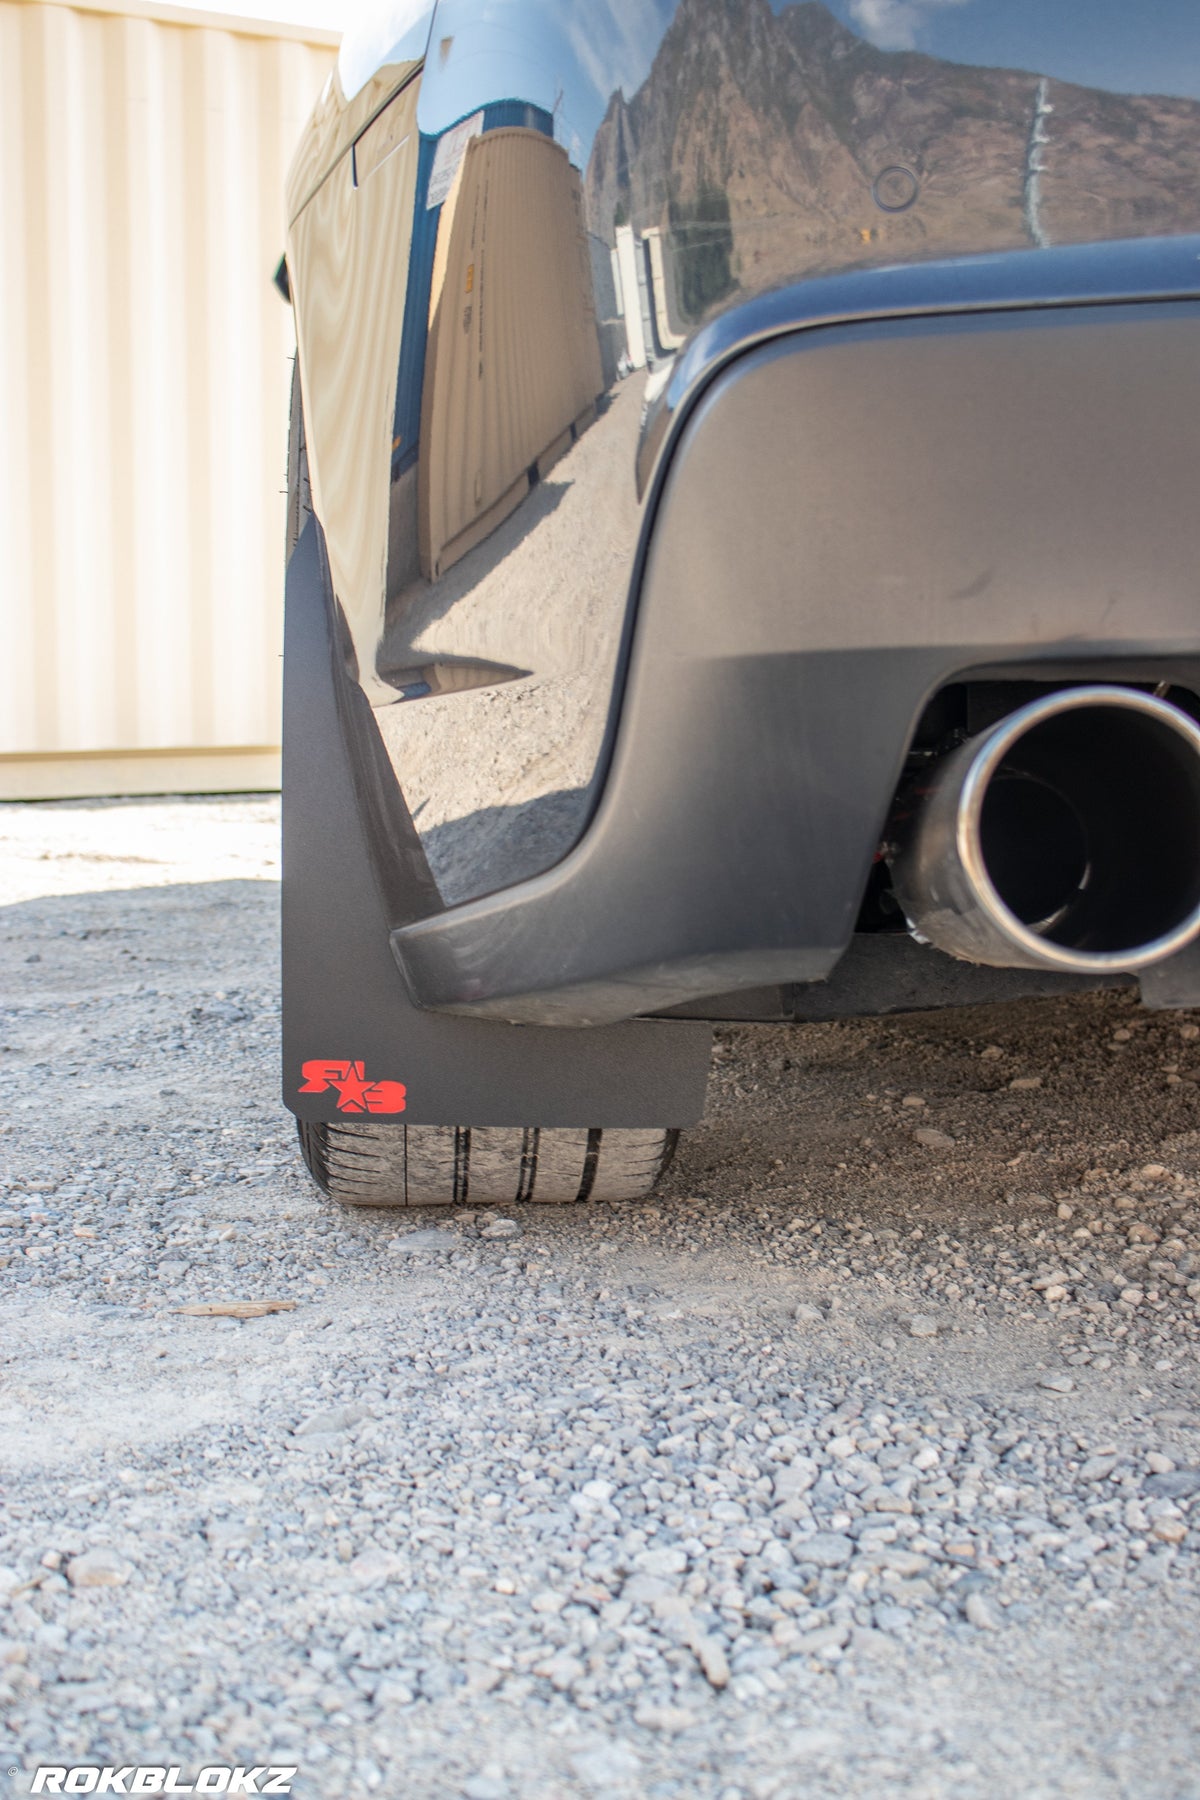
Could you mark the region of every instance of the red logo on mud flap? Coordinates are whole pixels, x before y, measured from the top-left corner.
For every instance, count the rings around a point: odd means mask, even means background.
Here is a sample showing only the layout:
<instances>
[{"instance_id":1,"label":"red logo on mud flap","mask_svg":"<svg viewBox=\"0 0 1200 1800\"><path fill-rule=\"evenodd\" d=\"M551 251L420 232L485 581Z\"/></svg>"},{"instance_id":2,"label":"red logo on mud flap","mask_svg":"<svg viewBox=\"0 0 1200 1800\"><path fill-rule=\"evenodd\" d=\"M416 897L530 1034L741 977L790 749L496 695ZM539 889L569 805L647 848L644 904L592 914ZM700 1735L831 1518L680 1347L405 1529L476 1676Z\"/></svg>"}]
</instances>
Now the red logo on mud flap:
<instances>
[{"instance_id":1,"label":"red logo on mud flap","mask_svg":"<svg viewBox=\"0 0 1200 1800\"><path fill-rule=\"evenodd\" d=\"M299 1091L303 1094L321 1094L333 1089L338 1093L338 1111L350 1114L395 1115L404 1112L406 1105L406 1086L396 1081L366 1081L364 1062L316 1060L302 1064L303 1084Z\"/></svg>"}]
</instances>

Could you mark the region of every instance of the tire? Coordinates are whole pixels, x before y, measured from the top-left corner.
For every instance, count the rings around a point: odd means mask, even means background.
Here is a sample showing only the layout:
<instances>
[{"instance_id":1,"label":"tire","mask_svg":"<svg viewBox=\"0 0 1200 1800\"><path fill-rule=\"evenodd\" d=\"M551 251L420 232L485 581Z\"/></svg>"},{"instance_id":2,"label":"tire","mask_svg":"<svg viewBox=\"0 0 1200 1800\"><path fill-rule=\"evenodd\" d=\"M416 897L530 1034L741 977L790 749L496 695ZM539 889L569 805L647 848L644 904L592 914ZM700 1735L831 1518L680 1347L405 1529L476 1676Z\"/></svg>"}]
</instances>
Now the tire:
<instances>
[{"instance_id":1,"label":"tire","mask_svg":"<svg viewBox=\"0 0 1200 1800\"><path fill-rule=\"evenodd\" d=\"M345 1205L398 1207L473 1206L639 1200L649 1195L669 1165L679 1133L672 1130L609 1129L465 1128L374 1124L298 1124L302 1149L309 1171L324 1190Z\"/></svg>"}]
</instances>

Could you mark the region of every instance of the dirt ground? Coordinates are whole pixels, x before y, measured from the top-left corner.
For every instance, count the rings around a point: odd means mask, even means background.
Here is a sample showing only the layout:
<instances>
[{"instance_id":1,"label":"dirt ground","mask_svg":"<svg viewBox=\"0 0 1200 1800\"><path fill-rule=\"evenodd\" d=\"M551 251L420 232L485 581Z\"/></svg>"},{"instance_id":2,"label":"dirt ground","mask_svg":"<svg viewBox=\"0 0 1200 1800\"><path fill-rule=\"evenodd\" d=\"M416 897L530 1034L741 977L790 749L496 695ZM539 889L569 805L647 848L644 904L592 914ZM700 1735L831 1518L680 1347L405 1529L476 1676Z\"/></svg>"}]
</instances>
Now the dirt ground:
<instances>
[{"instance_id":1,"label":"dirt ground","mask_svg":"<svg viewBox=\"0 0 1200 1800\"><path fill-rule=\"evenodd\" d=\"M340 1212L308 1182L277 1094L277 805L266 798L0 807L0 1469L0 1792L27 1793L38 1764L291 1766L297 1795L546 1800L568 1795L730 1800L868 1797L1181 1800L1200 1795L1196 1678L1200 1657L1200 1022L1143 1011L1127 993L863 1023L720 1033L707 1112L651 1204L514 1210L507 1238L476 1213ZM227 1301L282 1308L241 1320L186 1311Z\"/></svg>"}]
</instances>

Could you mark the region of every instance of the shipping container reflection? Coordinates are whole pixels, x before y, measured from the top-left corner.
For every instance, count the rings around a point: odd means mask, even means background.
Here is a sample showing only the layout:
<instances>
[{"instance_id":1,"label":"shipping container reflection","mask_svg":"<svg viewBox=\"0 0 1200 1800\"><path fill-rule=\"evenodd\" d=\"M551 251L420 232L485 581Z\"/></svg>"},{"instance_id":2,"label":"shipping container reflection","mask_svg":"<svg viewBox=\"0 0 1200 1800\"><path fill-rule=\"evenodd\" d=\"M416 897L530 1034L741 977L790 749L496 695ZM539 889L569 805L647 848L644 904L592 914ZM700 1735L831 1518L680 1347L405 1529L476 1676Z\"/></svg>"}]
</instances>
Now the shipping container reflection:
<instances>
[{"instance_id":1,"label":"shipping container reflection","mask_svg":"<svg viewBox=\"0 0 1200 1800\"><path fill-rule=\"evenodd\" d=\"M586 822L593 779L603 744L625 608L629 548L637 538L638 510L631 474L638 434L644 376L624 381L543 480L535 481L520 506L433 585L418 581L391 605L379 660L392 673L460 659L533 671L454 693L380 708L376 716L444 900L457 901L550 866L569 850Z\"/></svg>"}]
</instances>

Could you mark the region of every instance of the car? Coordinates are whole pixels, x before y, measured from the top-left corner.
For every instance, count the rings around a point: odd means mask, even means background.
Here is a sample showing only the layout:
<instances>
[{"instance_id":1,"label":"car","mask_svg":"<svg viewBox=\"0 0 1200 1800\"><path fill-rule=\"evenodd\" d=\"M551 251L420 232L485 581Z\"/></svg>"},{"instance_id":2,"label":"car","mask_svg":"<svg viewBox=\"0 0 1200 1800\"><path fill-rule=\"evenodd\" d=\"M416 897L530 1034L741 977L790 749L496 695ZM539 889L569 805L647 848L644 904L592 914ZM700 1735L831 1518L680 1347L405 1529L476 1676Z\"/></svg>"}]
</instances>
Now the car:
<instances>
[{"instance_id":1,"label":"car","mask_svg":"<svg viewBox=\"0 0 1200 1800\"><path fill-rule=\"evenodd\" d=\"M638 1200L701 1112L715 1024L826 1020L1129 985L1153 1008L1200 1003L1200 18L1168 0L1128 9L1108 42L1085 0L938 7L915 0L638 0L394 0L368 7L344 41L290 168L283 286L296 320L284 659L283 1091L312 1174L343 1203L395 1206Z\"/></svg>"}]
</instances>

